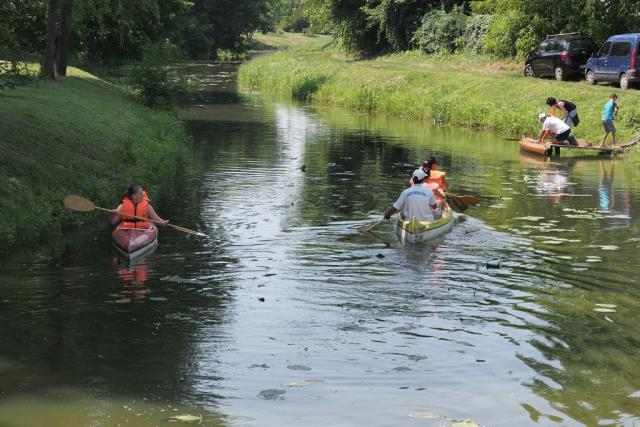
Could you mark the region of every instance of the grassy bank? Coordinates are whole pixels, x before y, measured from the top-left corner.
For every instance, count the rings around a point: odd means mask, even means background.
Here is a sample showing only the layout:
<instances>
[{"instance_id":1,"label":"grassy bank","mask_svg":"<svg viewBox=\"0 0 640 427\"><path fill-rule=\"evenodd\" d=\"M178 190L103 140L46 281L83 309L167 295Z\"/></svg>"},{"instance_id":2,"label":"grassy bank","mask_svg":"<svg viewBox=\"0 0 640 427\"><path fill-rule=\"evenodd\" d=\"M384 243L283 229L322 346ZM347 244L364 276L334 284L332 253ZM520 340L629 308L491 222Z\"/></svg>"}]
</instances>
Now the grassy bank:
<instances>
[{"instance_id":1,"label":"grassy bank","mask_svg":"<svg viewBox=\"0 0 640 427\"><path fill-rule=\"evenodd\" d=\"M243 65L239 73L239 83L242 90L260 91L328 105L333 105L357 111L371 111L387 113L410 119L429 121L437 124L494 130L506 136L538 135L540 126L536 118L540 112L549 111L544 102L548 95L577 102L582 122L574 132L577 137L597 142L602 133L600 118L603 106L612 90L618 93L621 110L617 125L621 141L630 138L640 126L640 91L625 91L605 85L590 86L584 82L558 82L554 80L526 78L522 76L521 65L511 62L498 62L483 56L429 56L414 52L384 56L373 60L356 61L331 47L317 46L313 48L295 49L257 58Z\"/></svg>"},{"instance_id":2,"label":"grassy bank","mask_svg":"<svg viewBox=\"0 0 640 427\"><path fill-rule=\"evenodd\" d=\"M175 172L185 137L182 126L173 113L148 109L122 90L80 70L71 68L68 77L54 81L40 81L36 84L0 92L0 180L3 184L0 188L0 240L4 249L13 244L29 241L64 227L78 224L84 216L65 210L62 204L63 196L72 192L90 198L97 204L109 207L116 205L119 197L130 183L142 183L154 198L162 191L162 187Z\"/></svg>"}]
</instances>

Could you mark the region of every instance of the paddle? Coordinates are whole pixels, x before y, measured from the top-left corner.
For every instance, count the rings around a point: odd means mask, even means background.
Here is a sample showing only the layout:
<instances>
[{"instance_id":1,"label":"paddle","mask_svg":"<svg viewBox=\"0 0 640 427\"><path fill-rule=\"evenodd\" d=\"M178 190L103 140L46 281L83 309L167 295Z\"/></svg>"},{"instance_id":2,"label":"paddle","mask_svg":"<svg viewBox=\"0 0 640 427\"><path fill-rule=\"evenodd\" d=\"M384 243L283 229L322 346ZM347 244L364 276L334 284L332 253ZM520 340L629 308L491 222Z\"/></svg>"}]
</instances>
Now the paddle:
<instances>
[{"instance_id":1,"label":"paddle","mask_svg":"<svg viewBox=\"0 0 640 427\"><path fill-rule=\"evenodd\" d=\"M459 196L461 195L456 195L448 192L444 192L446 196L452 199L459 209L463 212L470 206L474 206L480 203L481 199L477 197L465 195Z\"/></svg>"},{"instance_id":2,"label":"paddle","mask_svg":"<svg viewBox=\"0 0 640 427\"><path fill-rule=\"evenodd\" d=\"M113 212L109 209L98 207L93 204L90 200L76 195L69 195L64 198L64 205L69 209L80 212L87 212L97 210L113 214ZM165 224L168 226L182 232L199 236L207 236L200 232L183 227L171 224ZM134 216L127 216L135 219L139 219L158 224L162 224L160 222L145 218Z\"/></svg>"},{"instance_id":3,"label":"paddle","mask_svg":"<svg viewBox=\"0 0 640 427\"><path fill-rule=\"evenodd\" d=\"M387 220L383 218L383 219L376 222L372 224L358 228L358 231L361 233L365 233L370 231L374 228L386 221L388 221Z\"/></svg>"}]
</instances>

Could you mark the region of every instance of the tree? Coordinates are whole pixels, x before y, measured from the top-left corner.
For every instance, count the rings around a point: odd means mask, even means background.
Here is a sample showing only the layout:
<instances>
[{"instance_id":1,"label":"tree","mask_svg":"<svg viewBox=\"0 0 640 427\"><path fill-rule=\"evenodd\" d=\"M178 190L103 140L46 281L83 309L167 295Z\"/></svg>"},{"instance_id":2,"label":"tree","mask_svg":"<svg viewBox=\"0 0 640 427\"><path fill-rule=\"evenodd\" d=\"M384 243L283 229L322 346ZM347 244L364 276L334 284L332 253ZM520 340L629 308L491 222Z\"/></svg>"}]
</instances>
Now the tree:
<instances>
[{"instance_id":1,"label":"tree","mask_svg":"<svg viewBox=\"0 0 640 427\"><path fill-rule=\"evenodd\" d=\"M71 17L73 4L73 0L62 0L59 27L59 35L56 44L56 73L61 76L66 76L68 61L68 56L71 28Z\"/></svg>"},{"instance_id":2,"label":"tree","mask_svg":"<svg viewBox=\"0 0 640 427\"><path fill-rule=\"evenodd\" d=\"M55 79L56 75L55 66L55 45L57 33L58 11L58 0L49 0L49 7L47 23L46 43L45 54L42 71L43 76Z\"/></svg>"}]
</instances>

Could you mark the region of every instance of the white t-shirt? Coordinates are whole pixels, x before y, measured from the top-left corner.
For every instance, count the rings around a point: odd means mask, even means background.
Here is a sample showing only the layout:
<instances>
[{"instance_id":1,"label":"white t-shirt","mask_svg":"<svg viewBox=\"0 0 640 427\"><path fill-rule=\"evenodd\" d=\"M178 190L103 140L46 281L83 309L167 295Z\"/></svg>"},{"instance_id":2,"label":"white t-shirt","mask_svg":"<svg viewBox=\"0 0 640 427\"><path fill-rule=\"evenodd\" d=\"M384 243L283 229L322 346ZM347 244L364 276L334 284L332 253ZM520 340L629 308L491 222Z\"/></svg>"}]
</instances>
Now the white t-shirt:
<instances>
[{"instance_id":1,"label":"white t-shirt","mask_svg":"<svg viewBox=\"0 0 640 427\"><path fill-rule=\"evenodd\" d=\"M421 184L417 184L404 190L392 207L402 211L405 218L410 221L414 215L418 221L432 221L433 219L432 211L429 205L436 205L436 200L433 191L428 186Z\"/></svg>"},{"instance_id":2,"label":"white t-shirt","mask_svg":"<svg viewBox=\"0 0 640 427\"><path fill-rule=\"evenodd\" d=\"M550 130L553 134L557 135L563 133L571 128L563 121L556 117L550 116L545 119L542 130Z\"/></svg>"}]
</instances>

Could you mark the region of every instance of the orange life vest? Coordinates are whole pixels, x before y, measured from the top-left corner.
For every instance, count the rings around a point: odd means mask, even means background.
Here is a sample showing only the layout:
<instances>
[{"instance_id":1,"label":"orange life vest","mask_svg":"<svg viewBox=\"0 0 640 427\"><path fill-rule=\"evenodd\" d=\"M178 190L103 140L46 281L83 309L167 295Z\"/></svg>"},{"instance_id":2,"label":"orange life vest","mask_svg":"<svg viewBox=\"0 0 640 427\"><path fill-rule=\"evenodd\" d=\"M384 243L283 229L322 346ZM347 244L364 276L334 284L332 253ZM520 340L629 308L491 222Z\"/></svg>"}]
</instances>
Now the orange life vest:
<instances>
[{"instance_id":1,"label":"orange life vest","mask_svg":"<svg viewBox=\"0 0 640 427\"><path fill-rule=\"evenodd\" d=\"M445 190L446 190L446 186L445 179L446 172L438 170L431 170L430 173L429 177L427 181L429 184L433 183L438 185L440 189Z\"/></svg>"},{"instance_id":2,"label":"orange life vest","mask_svg":"<svg viewBox=\"0 0 640 427\"><path fill-rule=\"evenodd\" d=\"M143 218L148 218L149 210L149 200L145 191L143 199L136 207L131 198L125 196L122 200L122 207L120 213L120 218L122 222L118 225L118 228L150 228L150 223L144 220L131 218L131 216L135 216Z\"/></svg>"}]
</instances>

